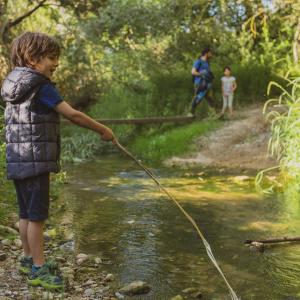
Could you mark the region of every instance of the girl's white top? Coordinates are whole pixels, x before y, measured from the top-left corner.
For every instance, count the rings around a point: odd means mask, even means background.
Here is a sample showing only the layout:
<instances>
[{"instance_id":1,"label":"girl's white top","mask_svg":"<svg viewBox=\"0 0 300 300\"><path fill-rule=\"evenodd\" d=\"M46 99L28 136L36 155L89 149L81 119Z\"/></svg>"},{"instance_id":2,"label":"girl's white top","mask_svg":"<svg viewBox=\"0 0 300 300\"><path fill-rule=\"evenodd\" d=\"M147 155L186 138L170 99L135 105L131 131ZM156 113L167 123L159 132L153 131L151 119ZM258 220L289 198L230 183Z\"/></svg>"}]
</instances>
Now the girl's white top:
<instances>
[{"instance_id":1,"label":"girl's white top","mask_svg":"<svg viewBox=\"0 0 300 300\"><path fill-rule=\"evenodd\" d=\"M225 95L232 95L233 93L233 85L235 81L235 77L231 76L223 76L221 79L223 86L223 90Z\"/></svg>"}]
</instances>

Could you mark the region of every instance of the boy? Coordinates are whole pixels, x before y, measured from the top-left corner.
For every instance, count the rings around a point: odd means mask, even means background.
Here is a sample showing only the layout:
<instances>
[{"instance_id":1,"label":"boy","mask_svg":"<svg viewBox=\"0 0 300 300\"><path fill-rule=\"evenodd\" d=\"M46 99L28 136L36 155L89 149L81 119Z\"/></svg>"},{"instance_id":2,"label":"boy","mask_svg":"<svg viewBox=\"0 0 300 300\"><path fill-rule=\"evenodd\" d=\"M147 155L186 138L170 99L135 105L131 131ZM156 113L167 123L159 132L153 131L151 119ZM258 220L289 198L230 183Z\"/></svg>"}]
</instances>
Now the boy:
<instances>
[{"instance_id":1,"label":"boy","mask_svg":"<svg viewBox=\"0 0 300 300\"><path fill-rule=\"evenodd\" d=\"M236 90L237 86L235 77L231 76L231 68L227 65L224 69L224 75L226 75L221 78L222 85L223 105L221 116L223 116L227 107L229 108L230 117L231 116L233 115L233 109L232 107L234 92Z\"/></svg>"},{"instance_id":2,"label":"boy","mask_svg":"<svg viewBox=\"0 0 300 300\"><path fill-rule=\"evenodd\" d=\"M104 141L114 141L113 132L107 127L95 121L83 113L74 109L62 99L54 85L50 80L55 70L58 66L58 60L60 53L60 47L54 38L42 33L26 32L15 39L12 44L11 61L14 68L5 79L2 86L1 94L6 106L5 112L6 140L7 178L14 181L19 207L19 229L24 255L21 259L21 272L29 274L29 284L51 289L63 288L62 279L53 272L53 266L45 261L43 250L43 225L48 216L49 202L49 172L57 173L60 169L59 161L60 151L60 135L59 118L60 114L79 126L92 130L101 135Z\"/></svg>"}]
</instances>

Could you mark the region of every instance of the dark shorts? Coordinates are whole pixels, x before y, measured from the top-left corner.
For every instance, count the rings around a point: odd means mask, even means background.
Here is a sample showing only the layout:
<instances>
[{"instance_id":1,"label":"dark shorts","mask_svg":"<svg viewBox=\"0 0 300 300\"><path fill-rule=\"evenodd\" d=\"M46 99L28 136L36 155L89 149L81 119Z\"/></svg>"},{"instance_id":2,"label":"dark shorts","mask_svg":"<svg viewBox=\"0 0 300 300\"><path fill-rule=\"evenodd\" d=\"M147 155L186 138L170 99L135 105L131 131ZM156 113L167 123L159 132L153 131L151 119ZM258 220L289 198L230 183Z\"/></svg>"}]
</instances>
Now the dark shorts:
<instances>
[{"instance_id":1,"label":"dark shorts","mask_svg":"<svg viewBox=\"0 0 300 300\"><path fill-rule=\"evenodd\" d=\"M28 219L31 221L43 221L48 218L49 202L49 173L45 173L37 176L19 180L14 180L14 183L16 190L19 207L19 215L21 219Z\"/></svg>"}]
</instances>

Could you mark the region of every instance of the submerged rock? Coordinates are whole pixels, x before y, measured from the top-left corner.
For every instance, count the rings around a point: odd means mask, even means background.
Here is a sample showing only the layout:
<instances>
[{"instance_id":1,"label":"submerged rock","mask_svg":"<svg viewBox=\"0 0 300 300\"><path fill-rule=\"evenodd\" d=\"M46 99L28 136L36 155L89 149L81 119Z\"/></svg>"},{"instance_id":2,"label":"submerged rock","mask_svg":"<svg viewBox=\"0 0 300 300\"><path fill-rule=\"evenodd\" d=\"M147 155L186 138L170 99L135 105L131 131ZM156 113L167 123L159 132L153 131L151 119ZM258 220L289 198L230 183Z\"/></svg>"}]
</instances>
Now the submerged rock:
<instances>
[{"instance_id":1,"label":"submerged rock","mask_svg":"<svg viewBox=\"0 0 300 300\"><path fill-rule=\"evenodd\" d=\"M264 252L264 244L259 242L252 242L249 247L249 248L251 251Z\"/></svg>"},{"instance_id":2,"label":"submerged rock","mask_svg":"<svg viewBox=\"0 0 300 300\"><path fill-rule=\"evenodd\" d=\"M150 290L150 286L146 283L142 281L135 281L121 288L119 291L121 294L130 295L144 294L149 292Z\"/></svg>"}]
</instances>

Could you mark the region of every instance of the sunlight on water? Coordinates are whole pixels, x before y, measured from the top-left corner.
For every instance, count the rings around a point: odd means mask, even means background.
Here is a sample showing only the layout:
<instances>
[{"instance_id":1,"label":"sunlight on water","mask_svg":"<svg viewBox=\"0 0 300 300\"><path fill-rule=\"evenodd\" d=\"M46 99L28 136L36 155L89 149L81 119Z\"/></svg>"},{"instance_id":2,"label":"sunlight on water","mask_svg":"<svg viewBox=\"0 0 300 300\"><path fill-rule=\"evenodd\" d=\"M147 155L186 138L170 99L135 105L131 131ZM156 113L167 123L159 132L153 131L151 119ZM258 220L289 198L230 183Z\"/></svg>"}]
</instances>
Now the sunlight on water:
<instances>
[{"instance_id":1,"label":"sunlight on water","mask_svg":"<svg viewBox=\"0 0 300 300\"><path fill-rule=\"evenodd\" d=\"M228 299L226 287L207 257L205 250L190 224L173 204L161 194L150 179L132 163L115 157L70 167L71 182L64 191L72 210L77 251L108 257L113 263L105 267L117 275L120 285L136 280L143 280L149 283L152 288L150 293L135 299L168 299L178 294L184 295L181 290L191 287L195 287L203 292L203 299ZM284 197L265 197L254 190L253 177L239 174L220 175L217 171L188 170L189 172L172 169L153 170L167 188L192 216L203 231L212 248L215 255L230 283L242 299L276 300L287 299L299 299L300 291L300 244L275 246L267 248L264 254L251 252L243 243L247 239L289 235L297 235L300 231L300 220L299 207L299 194L292 191L288 193L289 197L293 194L294 198L286 202Z\"/></svg>"}]
</instances>

